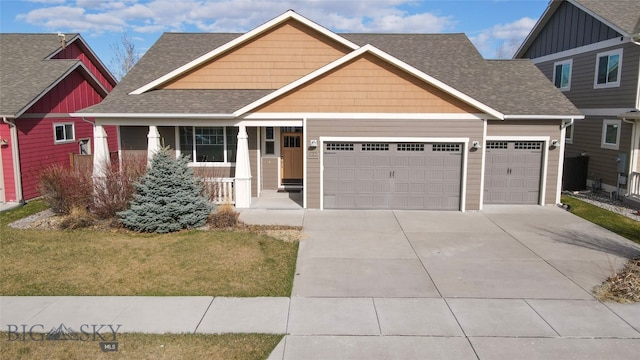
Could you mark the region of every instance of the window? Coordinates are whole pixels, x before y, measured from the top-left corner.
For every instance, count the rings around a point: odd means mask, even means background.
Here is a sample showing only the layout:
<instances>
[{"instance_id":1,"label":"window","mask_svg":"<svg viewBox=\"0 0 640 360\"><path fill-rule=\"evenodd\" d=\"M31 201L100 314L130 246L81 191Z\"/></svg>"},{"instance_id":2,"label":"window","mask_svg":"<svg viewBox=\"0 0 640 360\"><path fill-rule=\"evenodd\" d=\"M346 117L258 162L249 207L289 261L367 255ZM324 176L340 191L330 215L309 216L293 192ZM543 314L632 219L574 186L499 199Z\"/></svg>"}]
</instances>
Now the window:
<instances>
[{"instance_id":1,"label":"window","mask_svg":"<svg viewBox=\"0 0 640 360\"><path fill-rule=\"evenodd\" d=\"M569 91L570 89L571 78L572 60L566 60L561 62L556 62L554 65L554 72L553 77L555 86L562 91Z\"/></svg>"},{"instance_id":2,"label":"window","mask_svg":"<svg viewBox=\"0 0 640 360\"><path fill-rule=\"evenodd\" d=\"M235 162L236 156L236 146L237 142L238 128L232 127L185 127L181 126L179 129L179 148L182 155L188 158L191 162L200 163L223 162Z\"/></svg>"},{"instance_id":3,"label":"window","mask_svg":"<svg viewBox=\"0 0 640 360\"><path fill-rule=\"evenodd\" d=\"M55 143L66 143L71 142L75 140L74 131L74 123L67 123L65 124L54 124L54 129Z\"/></svg>"},{"instance_id":4,"label":"window","mask_svg":"<svg viewBox=\"0 0 640 360\"><path fill-rule=\"evenodd\" d=\"M602 134L601 147L607 149L618 150L619 146L621 125L621 120L607 120L603 120Z\"/></svg>"},{"instance_id":5,"label":"window","mask_svg":"<svg viewBox=\"0 0 640 360\"><path fill-rule=\"evenodd\" d=\"M573 135L574 125L570 125L565 128L565 142L571 144L573 139Z\"/></svg>"},{"instance_id":6,"label":"window","mask_svg":"<svg viewBox=\"0 0 640 360\"><path fill-rule=\"evenodd\" d=\"M620 78L622 58L622 49L606 52L598 53L596 57L596 64L595 75L594 88L599 88L620 87Z\"/></svg>"},{"instance_id":7,"label":"window","mask_svg":"<svg viewBox=\"0 0 640 360\"><path fill-rule=\"evenodd\" d=\"M275 140L274 127L266 127L265 130L265 154L268 155L275 155Z\"/></svg>"}]
</instances>

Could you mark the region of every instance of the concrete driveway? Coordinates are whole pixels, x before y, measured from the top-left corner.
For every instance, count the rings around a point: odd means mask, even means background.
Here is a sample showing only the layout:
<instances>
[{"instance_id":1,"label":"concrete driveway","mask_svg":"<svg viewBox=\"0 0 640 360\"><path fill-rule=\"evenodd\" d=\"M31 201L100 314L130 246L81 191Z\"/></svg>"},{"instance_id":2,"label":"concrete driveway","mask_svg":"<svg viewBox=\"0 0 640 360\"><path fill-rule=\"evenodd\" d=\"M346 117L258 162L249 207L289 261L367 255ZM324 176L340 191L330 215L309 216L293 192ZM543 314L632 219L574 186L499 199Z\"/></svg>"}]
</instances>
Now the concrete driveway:
<instances>
[{"instance_id":1,"label":"concrete driveway","mask_svg":"<svg viewBox=\"0 0 640 360\"><path fill-rule=\"evenodd\" d=\"M640 305L603 304L594 299L590 290L626 262L627 258L640 256L640 246L555 207L521 206L491 206L480 212L366 211L307 211L304 216L304 229L308 238L301 242L287 325L288 334L269 359L418 359L431 358L454 359L499 359L600 358L635 359L640 350Z\"/></svg>"}]
</instances>

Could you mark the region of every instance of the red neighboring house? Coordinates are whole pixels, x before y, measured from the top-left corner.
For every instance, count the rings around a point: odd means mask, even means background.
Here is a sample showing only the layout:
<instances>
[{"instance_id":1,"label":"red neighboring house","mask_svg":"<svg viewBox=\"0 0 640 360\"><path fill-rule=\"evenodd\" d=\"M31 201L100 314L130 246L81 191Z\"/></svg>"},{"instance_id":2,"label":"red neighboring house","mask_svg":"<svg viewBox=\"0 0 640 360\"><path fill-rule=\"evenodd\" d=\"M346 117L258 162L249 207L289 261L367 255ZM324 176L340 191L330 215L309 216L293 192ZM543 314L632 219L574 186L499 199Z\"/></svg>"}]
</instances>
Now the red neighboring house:
<instances>
[{"instance_id":1,"label":"red neighboring house","mask_svg":"<svg viewBox=\"0 0 640 360\"><path fill-rule=\"evenodd\" d=\"M0 35L0 114L2 118L0 125L0 202L18 202L38 197L38 177L43 168L53 164L69 166L71 154L92 153L93 139L93 119L73 117L69 115L77 110L100 103L116 84L116 80L79 34L64 35L48 34L4 34ZM118 149L118 135L116 126L105 127L110 149Z\"/></svg>"}]
</instances>

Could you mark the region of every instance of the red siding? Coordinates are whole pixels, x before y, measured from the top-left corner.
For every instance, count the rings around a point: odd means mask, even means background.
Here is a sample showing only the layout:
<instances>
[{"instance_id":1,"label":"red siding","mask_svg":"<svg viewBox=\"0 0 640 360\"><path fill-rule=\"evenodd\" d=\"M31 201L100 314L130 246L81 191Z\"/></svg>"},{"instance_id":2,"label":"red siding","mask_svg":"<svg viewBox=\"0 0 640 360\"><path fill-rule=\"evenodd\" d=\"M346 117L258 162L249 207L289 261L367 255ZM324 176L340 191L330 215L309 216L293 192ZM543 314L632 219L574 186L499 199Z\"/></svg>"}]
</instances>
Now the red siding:
<instances>
[{"instance_id":1,"label":"red siding","mask_svg":"<svg viewBox=\"0 0 640 360\"><path fill-rule=\"evenodd\" d=\"M34 104L26 113L36 113L40 114L47 113L66 113L73 112L98 103L102 101L102 97L85 78L79 70L75 70Z\"/></svg>"},{"instance_id":2,"label":"red siding","mask_svg":"<svg viewBox=\"0 0 640 360\"><path fill-rule=\"evenodd\" d=\"M12 146L10 134L10 126L4 123L0 123L0 139L4 139L8 142L7 145L1 146L0 149L2 160L3 174L5 198L5 201L10 202L16 201L16 189L14 179L12 151Z\"/></svg>"},{"instance_id":3,"label":"red siding","mask_svg":"<svg viewBox=\"0 0 640 360\"><path fill-rule=\"evenodd\" d=\"M82 61L85 65L103 85L109 92L112 90L113 86L107 79L103 73L99 70L95 63L91 61L89 56L74 42L70 44L63 50L57 54L51 59L77 59Z\"/></svg>"},{"instance_id":4,"label":"red siding","mask_svg":"<svg viewBox=\"0 0 640 360\"><path fill-rule=\"evenodd\" d=\"M23 195L25 200L39 196L37 188L39 175L43 168L56 163L65 166L69 166L69 153L79 153L79 147L77 141L84 138L93 138L93 125L78 118L62 117L60 118L20 118L16 120L20 153ZM61 82L29 109L27 113L35 114L56 113L69 113L98 103L103 99L100 95L88 82L82 75L78 69ZM54 123L75 123L75 141L70 143L54 144ZM107 132L110 151L117 151L117 126L109 126L104 128Z\"/></svg>"}]
</instances>

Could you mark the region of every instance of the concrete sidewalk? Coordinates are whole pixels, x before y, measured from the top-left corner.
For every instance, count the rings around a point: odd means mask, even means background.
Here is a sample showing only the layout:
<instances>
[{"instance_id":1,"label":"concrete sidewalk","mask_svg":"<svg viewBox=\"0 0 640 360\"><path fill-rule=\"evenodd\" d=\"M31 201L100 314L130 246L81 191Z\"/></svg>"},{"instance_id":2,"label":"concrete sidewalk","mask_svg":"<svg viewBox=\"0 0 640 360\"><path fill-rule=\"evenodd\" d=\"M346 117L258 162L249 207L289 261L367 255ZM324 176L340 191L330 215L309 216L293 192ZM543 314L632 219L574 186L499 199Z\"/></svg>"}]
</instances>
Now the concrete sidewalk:
<instances>
[{"instance_id":1,"label":"concrete sidewalk","mask_svg":"<svg viewBox=\"0 0 640 360\"><path fill-rule=\"evenodd\" d=\"M640 351L640 305L604 304L594 300L471 299L459 298L232 298L206 297L0 297L2 330L36 326L47 331L62 324L77 331L83 324L120 326L117 332L172 333L265 333L288 334L271 355L270 359L331 359L344 358L373 359L422 359L427 353L432 358L453 359L538 358L543 354L543 358L560 358L604 354L609 358L634 359Z\"/></svg>"}]
</instances>

